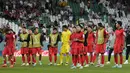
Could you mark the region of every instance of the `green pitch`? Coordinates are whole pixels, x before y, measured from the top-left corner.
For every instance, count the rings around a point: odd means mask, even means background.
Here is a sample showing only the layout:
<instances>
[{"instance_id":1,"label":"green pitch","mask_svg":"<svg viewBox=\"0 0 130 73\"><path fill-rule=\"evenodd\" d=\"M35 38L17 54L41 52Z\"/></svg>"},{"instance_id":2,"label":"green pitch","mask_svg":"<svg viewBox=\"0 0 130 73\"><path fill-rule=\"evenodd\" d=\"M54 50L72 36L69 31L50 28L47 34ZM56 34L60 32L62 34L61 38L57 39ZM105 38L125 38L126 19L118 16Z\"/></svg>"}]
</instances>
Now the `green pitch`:
<instances>
[{"instance_id":1,"label":"green pitch","mask_svg":"<svg viewBox=\"0 0 130 73\"><path fill-rule=\"evenodd\" d=\"M26 67L26 66L21 67L21 58L17 58L17 59L16 63L17 62L14 68L7 68L9 67L5 68L0 67L0 73L129 73L130 71L130 64L126 65L125 66L124 64L122 69L113 69L112 67L114 64L113 56L111 61L113 62L109 65L105 65L105 67L103 68L96 68L93 66L88 67L90 68L85 68L81 70L77 69L72 69L74 70L69 69L71 68L71 62L69 66L48 66L49 60L48 62L48 57L43 57L43 62L42 60L43 64L41 67L37 62L37 66L36 67L30 66ZM2 63L2 60L0 56L0 61L1 59L0 63Z\"/></svg>"}]
</instances>

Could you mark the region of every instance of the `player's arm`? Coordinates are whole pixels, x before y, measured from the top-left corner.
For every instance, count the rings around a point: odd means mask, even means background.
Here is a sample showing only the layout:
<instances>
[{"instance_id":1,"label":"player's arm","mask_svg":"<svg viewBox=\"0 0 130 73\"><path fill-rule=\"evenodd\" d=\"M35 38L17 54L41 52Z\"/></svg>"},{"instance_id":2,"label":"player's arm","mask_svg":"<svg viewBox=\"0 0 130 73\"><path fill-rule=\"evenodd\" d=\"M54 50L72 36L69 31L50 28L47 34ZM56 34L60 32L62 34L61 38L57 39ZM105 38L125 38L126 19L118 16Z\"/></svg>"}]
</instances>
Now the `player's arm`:
<instances>
[{"instance_id":1,"label":"player's arm","mask_svg":"<svg viewBox=\"0 0 130 73\"><path fill-rule=\"evenodd\" d=\"M43 41L45 41L45 39L43 35L41 35L40 38L40 45L43 46Z\"/></svg>"},{"instance_id":2,"label":"player's arm","mask_svg":"<svg viewBox=\"0 0 130 73\"><path fill-rule=\"evenodd\" d=\"M82 36L82 39L77 39L77 43L78 42L84 43L84 33Z\"/></svg>"},{"instance_id":3,"label":"player's arm","mask_svg":"<svg viewBox=\"0 0 130 73\"><path fill-rule=\"evenodd\" d=\"M109 35L107 31L105 29L104 31L105 39L104 43L108 43L107 42L110 36Z\"/></svg>"},{"instance_id":4,"label":"player's arm","mask_svg":"<svg viewBox=\"0 0 130 73\"><path fill-rule=\"evenodd\" d=\"M96 37L93 32L93 44L97 43L96 42Z\"/></svg>"},{"instance_id":5,"label":"player's arm","mask_svg":"<svg viewBox=\"0 0 130 73\"><path fill-rule=\"evenodd\" d=\"M27 48L29 45L30 37L30 33L27 38Z\"/></svg>"},{"instance_id":6,"label":"player's arm","mask_svg":"<svg viewBox=\"0 0 130 73\"><path fill-rule=\"evenodd\" d=\"M123 33L122 37L123 37L121 41L122 44L121 45L124 49L125 43L125 37L126 35L123 29L121 32L122 33Z\"/></svg>"},{"instance_id":7,"label":"player's arm","mask_svg":"<svg viewBox=\"0 0 130 73\"><path fill-rule=\"evenodd\" d=\"M20 42L24 42L22 39L21 34L19 40Z\"/></svg>"}]
</instances>

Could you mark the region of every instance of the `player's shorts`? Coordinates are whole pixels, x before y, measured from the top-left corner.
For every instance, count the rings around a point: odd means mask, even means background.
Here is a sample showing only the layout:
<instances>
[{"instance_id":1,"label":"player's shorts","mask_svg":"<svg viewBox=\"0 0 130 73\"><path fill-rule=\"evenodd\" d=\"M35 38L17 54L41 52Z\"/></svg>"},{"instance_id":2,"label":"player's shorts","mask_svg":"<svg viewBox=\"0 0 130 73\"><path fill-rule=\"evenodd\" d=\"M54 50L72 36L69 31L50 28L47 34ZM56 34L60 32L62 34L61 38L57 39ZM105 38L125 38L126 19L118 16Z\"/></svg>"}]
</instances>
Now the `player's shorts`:
<instances>
[{"instance_id":1,"label":"player's shorts","mask_svg":"<svg viewBox=\"0 0 130 73\"><path fill-rule=\"evenodd\" d=\"M61 50L61 52L60 53L66 54L64 53L69 53L70 49L70 45L68 44L66 45L62 45Z\"/></svg>"},{"instance_id":2,"label":"player's shorts","mask_svg":"<svg viewBox=\"0 0 130 73\"><path fill-rule=\"evenodd\" d=\"M74 55L78 55L78 49L76 48L71 48L71 54Z\"/></svg>"},{"instance_id":3,"label":"player's shorts","mask_svg":"<svg viewBox=\"0 0 130 73\"><path fill-rule=\"evenodd\" d=\"M33 48L36 49L38 54L41 54L42 52L42 48L41 47L39 48Z\"/></svg>"},{"instance_id":4,"label":"player's shorts","mask_svg":"<svg viewBox=\"0 0 130 73\"><path fill-rule=\"evenodd\" d=\"M32 54L37 54L37 49L33 48L29 48L29 54L34 55Z\"/></svg>"},{"instance_id":5,"label":"player's shorts","mask_svg":"<svg viewBox=\"0 0 130 73\"><path fill-rule=\"evenodd\" d=\"M105 53L106 48L106 44L97 44L96 47L96 53Z\"/></svg>"},{"instance_id":6,"label":"player's shorts","mask_svg":"<svg viewBox=\"0 0 130 73\"><path fill-rule=\"evenodd\" d=\"M2 51L2 55L13 55L15 51L14 46L5 46L4 50Z\"/></svg>"},{"instance_id":7,"label":"player's shorts","mask_svg":"<svg viewBox=\"0 0 130 73\"><path fill-rule=\"evenodd\" d=\"M87 47L87 51L88 53L92 53L93 51L93 45L88 44Z\"/></svg>"},{"instance_id":8,"label":"player's shorts","mask_svg":"<svg viewBox=\"0 0 130 73\"><path fill-rule=\"evenodd\" d=\"M118 54L123 52L123 48L120 46L122 45L116 44L114 46L114 54Z\"/></svg>"},{"instance_id":9,"label":"player's shorts","mask_svg":"<svg viewBox=\"0 0 130 73\"><path fill-rule=\"evenodd\" d=\"M49 47L49 54L54 55L56 55L58 51L57 47Z\"/></svg>"},{"instance_id":10,"label":"player's shorts","mask_svg":"<svg viewBox=\"0 0 130 73\"><path fill-rule=\"evenodd\" d=\"M84 54L87 54L87 50L88 50L86 45L85 47L84 45Z\"/></svg>"},{"instance_id":11,"label":"player's shorts","mask_svg":"<svg viewBox=\"0 0 130 73\"><path fill-rule=\"evenodd\" d=\"M77 45L78 54L80 55L84 54L84 44L79 44L81 45Z\"/></svg>"},{"instance_id":12,"label":"player's shorts","mask_svg":"<svg viewBox=\"0 0 130 73\"><path fill-rule=\"evenodd\" d=\"M29 52L29 48L21 48L21 54L28 54Z\"/></svg>"}]
</instances>

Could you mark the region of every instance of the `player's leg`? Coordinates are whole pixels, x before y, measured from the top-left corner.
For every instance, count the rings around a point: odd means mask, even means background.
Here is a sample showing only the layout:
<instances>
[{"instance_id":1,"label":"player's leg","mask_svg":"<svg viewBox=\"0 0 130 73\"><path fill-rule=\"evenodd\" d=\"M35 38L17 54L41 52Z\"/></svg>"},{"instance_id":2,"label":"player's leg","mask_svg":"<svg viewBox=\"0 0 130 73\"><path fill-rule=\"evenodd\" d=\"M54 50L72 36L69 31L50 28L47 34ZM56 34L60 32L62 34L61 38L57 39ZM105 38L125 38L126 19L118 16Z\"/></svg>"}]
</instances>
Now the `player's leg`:
<instances>
[{"instance_id":1,"label":"player's leg","mask_svg":"<svg viewBox=\"0 0 130 73\"><path fill-rule=\"evenodd\" d=\"M96 59L98 59L98 58L100 51L100 45L97 44L96 46L96 50L95 50L93 59L93 63L95 63ZM98 65L97 63L96 67L100 66Z\"/></svg>"},{"instance_id":2,"label":"player's leg","mask_svg":"<svg viewBox=\"0 0 130 73\"><path fill-rule=\"evenodd\" d=\"M32 56L33 66L36 66L36 54L32 54Z\"/></svg>"},{"instance_id":3,"label":"player's leg","mask_svg":"<svg viewBox=\"0 0 130 73\"><path fill-rule=\"evenodd\" d=\"M54 66L56 66L57 58L57 54L54 54Z\"/></svg>"},{"instance_id":4,"label":"player's leg","mask_svg":"<svg viewBox=\"0 0 130 73\"><path fill-rule=\"evenodd\" d=\"M74 66L74 54L72 54L72 66Z\"/></svg>"},{"instance_id":5,"label":"player's leg","mask_svg":"<svg viewBox=\"0 0 130 73\"><path fill-rule=\"evenodd\" d=\"M42 65L42 60L41 62L42 58L42 51L41 50L43 49L39 48L36 48L38 49L39 59L39 64Z\"/></svg>"},{"instance_id":6,"label":"player's leg","mask_svg":"<svg viewBox=\"0 0 130 73\"><path fill-rule=\"evenodd\" d=\"M29 53L25 55L27 56L27 62L26 66L29 66L30 62L30 58L31 60L30 55Z\"/></svg>"},{"instance_id":7,"label":"player's leg","mask_svg":"<svg viewBox=\"0 0 130 73\"><path fill-rule=\"evenodd\" d=\"M93 54L94 53L90 52L90 64L93 64Z\"/></svg>"},{"instance_id":8,"label":"player's leg","mask_svg":"<svg viewBox=\"0 0 130 73\"><path fill-rule=\"evenodd\" d=\"M66 59L66 64L64 65L68 65L69 63L70 54L69 56L70 49L70 45L66 45L65 47Z\"/></svg>"},{"instance_id":9,"label":"player's leg","mask_svg":"<svg viewBox=\"0 0 130 73\"><path fill-rule=\"evenodd\" d=\"M72 65L71 69L75 69L77 64L78 59L78 55L74 55L73 53L73 67Z\"/></svg>"},{"instance_id":10,"label":"player's leg","mask_svg":"<svg viewBox=\"0 0 130 73\"><path fill-rule=\"evenodd\" d=\"M30 49L32 50L32 56L33 66L36 66L36 59L37 49L35 48Z\"/></svg>"},{"instance_id":11,"label":"player's leg","mask_svg":"<svg viewBox=\"0 0 130 73\"><path fill-rule=\"evenodd\" d=\"M87 52L85 55L84 53L84 58L86 62L86 65L83 67L89 67L88 61L88 57Z\"/></svg>"},{"instance_id":12,"label":"player's leg","mask_svg":"<svg viewBox=\"0 0 130 73\"><path fill-rule=\"evenodd\" d=\"M13 54L13 59L15 65L16 63L16 58Z\"/></svg>"},{"instance_id":13,"label":"player's leg","mask_svg":"<svg viewBox=\"0 0 130 73\"><path fill-rule=\"evenodd\" d=\"M11 68L14 67L13 55L9 55L10 65Z\"/></svg>"},{"instance_id":14,"label":"player's leg","mask_svg":"<svg viewBox=\"0 0 130 73\"><path fill-rule=\"evenodd\" d=\"M104 53L101 53L101 66L99 67L104 67L105 57L104 58Z\"/></svg>"},{"instance_id":15,"label":"player's leg","mask_svg":"<svg viewBox=\"0 0 130 73\"><path fill-rule=\"evenodd\" d=\"M60 63L56 65L63 65L63 59L64 53L60 53Z\"/></svg>"},{"instance_id":16,"label":"player's leg","mask_svg":"<svg viewBox=\"0 0 130 73\"><path fill-rule=\"evenodd\" d=\"M52 65L52 49L54 48L49 47L49 59L50 63L47 65Z\"/></svg>"},{"instance_id":17,"label":"player's leg","mask_svg":"<svg viewBox=\"0 0 130 73\"><path fill-rule=\"evenodd\" d=\"M54 56L54 66L58 65L56 64L57 60L57 58L58 48L54 48L54 52L53 50Z\"/></svg>"},{"instance_id":18,"label":"player's leg","mask_svg":"<svg viewBox=\"0 0 130 73\"><path fill-rule=\"evenodd\" d=\"M64 46L62 45L60 53L60 63L56 65L63 65L63 58L65 51L66 51Z\"/></svg>"},{"instance_id":19,"label":"player's leg","mask_svg":"<svg viewBox=\"0 0 130 73\"><path fill-rule=\"evenodd\" d=\"M7 59L6 55L3 55L3 63L5 63L1 66L3 67L7 67Z\"/></svg>"},{"instance_id":20,"label":"player's leg","mask_svg":"<svg viewBox=\"0 0 130 73\"><path fill-rule=\"evenodd\" d=\"M87 54L88 50L86 50L90 48L88 47L89 48L85 47L84 48L84 63L86 60L86 65L83 67L89 67L88 60L88 55Z\"/></svg>"},{"instance_id":21,"label":"player's leg","mask_svg":"<svg viewBox=\"0 0 130 73\"><path fill-rule=\"evenodd\" d=\"M122 53L119 53L120 59L120 66L119 64L118 68L122 68L123 61L123 57Z\"/></svg>"},{"instance_id":22,"label":"player's leg","mask_svg":"<svg viewBox=\"0 0 130 73\"><path fill-rule=\"evenodd\" d=\"M68 65L69 63L69 52L67 52L66 55L66 64L64 65Z\"/></svg>"},{"instance_id":23,"label":"player's leg","mask_svg":"<svg viewBox=\"0 0 130 73\"><path fill-rule=\"evenodd\" d=\"M84 62L84 58L83 54L80 54L80 62L81 64L80 69L83 69Z\"/></svg>"},{"instance_id":24,"label":"player's leg","mask_svg":"<svg viewBox=\"0 0 130 73\"><path fill-rule=\"evenodd\" d=\"M110 64L111 56L111 55L113 51L113 49L110 49L108 55L108 60L107 64Z\"/></svg>"},{"instance_id":25,"label":"player's leg","mask_svg":"<svg viewBox=\"0 0 130 73\"><path fill-rule=\"evenodd\" d=\"M126 62L125 60L124 64L128 64L129 63L128 60L130 51L130 47L128 46L127 45L126 54Z\"/></svg>"},{"instance_id":26,"label":"player's leg","mask_svg":"<svg viewBox=\"0 0 130 73\"><path fill-rule=\"evenodd\" d=\"M22 58L22 65L20 66L24 66L25 64L25 53L24 48L21 48L21 52Z\"/></svg>"},{"instance_id":27,"label":"player's leg","mask_svg":"<svg viewBox=\"0 0 130 73\"><path fill-rule=\"evenodd\" d=\"M25 56L26 55L22 54L22 65L20 66L24 66L25 64Z\"/></svg>"},{"instance_id":28,"label":"player's leg","mask_svg":"<svg viewBox=\"0 0 130 73\"><path fill-rule=\"evenodd\" d=\"M118 66L118 54L114 52L114 57L115 65L111 68L117 68Z\"/></svg>"}]
</instances>

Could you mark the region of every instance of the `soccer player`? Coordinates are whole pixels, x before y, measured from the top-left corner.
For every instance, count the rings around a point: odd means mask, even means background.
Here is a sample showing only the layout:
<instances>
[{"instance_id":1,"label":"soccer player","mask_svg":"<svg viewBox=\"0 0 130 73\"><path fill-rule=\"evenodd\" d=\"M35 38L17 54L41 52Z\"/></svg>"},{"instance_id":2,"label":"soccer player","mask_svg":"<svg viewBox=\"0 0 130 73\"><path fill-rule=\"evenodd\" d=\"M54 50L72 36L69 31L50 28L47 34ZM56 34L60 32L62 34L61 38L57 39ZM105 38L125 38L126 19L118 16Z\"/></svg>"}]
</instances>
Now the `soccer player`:
<instances>
[{"instance_id":1,"label":"soccer player","mask_svg":"<svg viewBox=\"0 0 130 73\"><path fill-rule=\"evenodd\" d=\"M96 33L96 48L93 60L94 63L96 59L96 57L98 57L100 53L101 55L101 65L99 64L96 65L96 67L104 67L104 64L105 60L104 55L106 47L106 43L109 37L108 33L106 31L104 28L105 27L101 24L103 23L98 23L98 29Z\"/></svg>"},{"instance_id":2,"label":"soccer player","mask_svg":"<svg viewBox=\"0 0 130 73\"><path fill-rule=\"evenodd\" d=\"M70 45L70 39L71 33L69 29L68 31L68 26L64 25L63 27L63 31L61 35L61 39L62 45L60 55L60 63L57 65L62 65L63 63L63 57L65 53L66 56L66 64L64 65L68 65L69 61L69 57Z\"/></svg>"},{"instance_id":3,"label":"soccer player","mask_svg":"<svg viewBox=\"0 0 130 73\"><path fill-rule=\"evenodd\" d=\"M36 64L36 55L37 51L34 47L33 49L33 42L34 44L33 39L33 34L32 30L29 30L29 34L27 40L28 41L27 44L29 50L27 56L28 54L27 58L28 56L28 61L30 64L31 58L32 55L32 62L34 67Z\"/></svg>"},{"instance_id":4,"label":"soccer player","mask_svg":"<svg viewBox=\"0 0 130 73\"><path fill-rule=\"evenodd\" d=\"M41 63L42 58L42 54L43 42L45 39L43 35L39 33L39 29L37 28L36 27L34 32L33 39L33 48L35 48L36 49L38 54L39 54L39 64L42 65L42 61ZM35 63L34 66L36 65Z\"/></svg>"},{"instance_id":5,"label":"soccer player","mask_svg":"<svg viewBox=\"0 0 130 73\"><path fill-rule=\"evenodd\" d=\"M56 65L57 57L58 47L57 49L58 45L59 40L60 42L60 37L58 33L57 28L53 28L53 32L50 34L49 41L49 47L48 45L49 53L49 57L50 63L47 65L52 65L53 64L52 62L52 58L54 55L54 65Z\"/></svg>"},{"instance_id":6,"label":"soccer player","mask_svg":"<svg viewBox=\"0 0 130 73\"><path fill-rule=\"evenodd\" d=\"M86 61L86 65L83 67L89 67L88 61L89 63L87 53L91 54L90 55L90 64L93 64L93 60L92 62L93 58L93 49L95 42L95 38L94 34L92 30L92 26L88 26L87 31L88 31L87 34L87 38L85 39L87 42L87 47L85 49L85 55L86 53L85 57Z\"/></svg>"},{"instance_id":7,"label":"soccer player","mask_svg":"<svg viewBox=\"0 0 130 73\"><path fill-rule=\"evenodd\" d=\"M26 28L24 26L22 29L22 33L20 35L21 48L22 59L22 63L23 62L21 66L24 66L25 64L25 56L29 56L26 54L28 54L27 41L28 33L26 32ZM26 65L28 66L29 65L29 61ZM28 59L27 58L27 60L28 60Z\"/></svg>"},{"instance_id":8,"label":"soccer player","mask_svg":"<svg viewBox=\"0 0 130 73\"><path fill-rule=\"evenodd\" d=\"M124 64L128 64L129 63L128 60L130 52L130 27L129 25L126 35L126 48L127 46L126 53L126 62L125 60Z\"/></svg>"},{"instance_id":9,"label":"soccer player","mask_svg":"<svg viewBox=\"0 0 130 73\"><path fill-rule=\"evenodd\" d=\"M122 68L123 58L122 54L124 47L124 41L125 39L124 38L125 34L123 28L120 26L122 26L122 22L121 21L117 21L116 26L115 36L116 36L114 44L114 54L115 66L112 67L115 68ZM120 65L118 65L118 54L120 57Z\"/></svg>"},{"instance_id":10,"label":"soccer player","mask_svg":"<svg viewBox=\"0 0 130 73\"><path fill-rule=\"evenodd\" d=\"M6 34L5 39L6 44L4 49L2 53L3 55L4 61L4 65L3 63L2 67L7 67L7 62L6 64L7 59L5 58L7 58L6 56L7 54L10 61L10 66L11 68L14 67L13 57L14 53L15 49L14 51L14 46L15 38L13 32L12 34L10 29L8 29Z\"/></svg>"},{"instance_id":11,"label":"soccer player","mask_svg":"<svg viewBox=\"0 0 130 73\"><path fill-rule=\"evenodd\" d=\"M79 59L80 57L79 61L80 59L80 65L81 63L80 69L83 69L84 59L83 52L84 54L84 33L81 31L82 27L83 26L79 25L77 26L76 27L76 37L75 35L76 39L75 40L77 44L76 47L76 48L78 51L78 56L80 56Z\"/></svg>"},{"instance_id":12,"label":"soccer player","mask_svg":"<svg viewBox=\"0 0 130 73\"><path fill-rule=\"evenodd\" d=\"M72 65L71 69L75 69L78 62L78 51L76 47L77 43L75 40L76 39L75 35L76 37L76 27L73 27L71 37L70 35L71 45L71 49L72 59L73 67Z\"/></svg>"}]
</instances>

